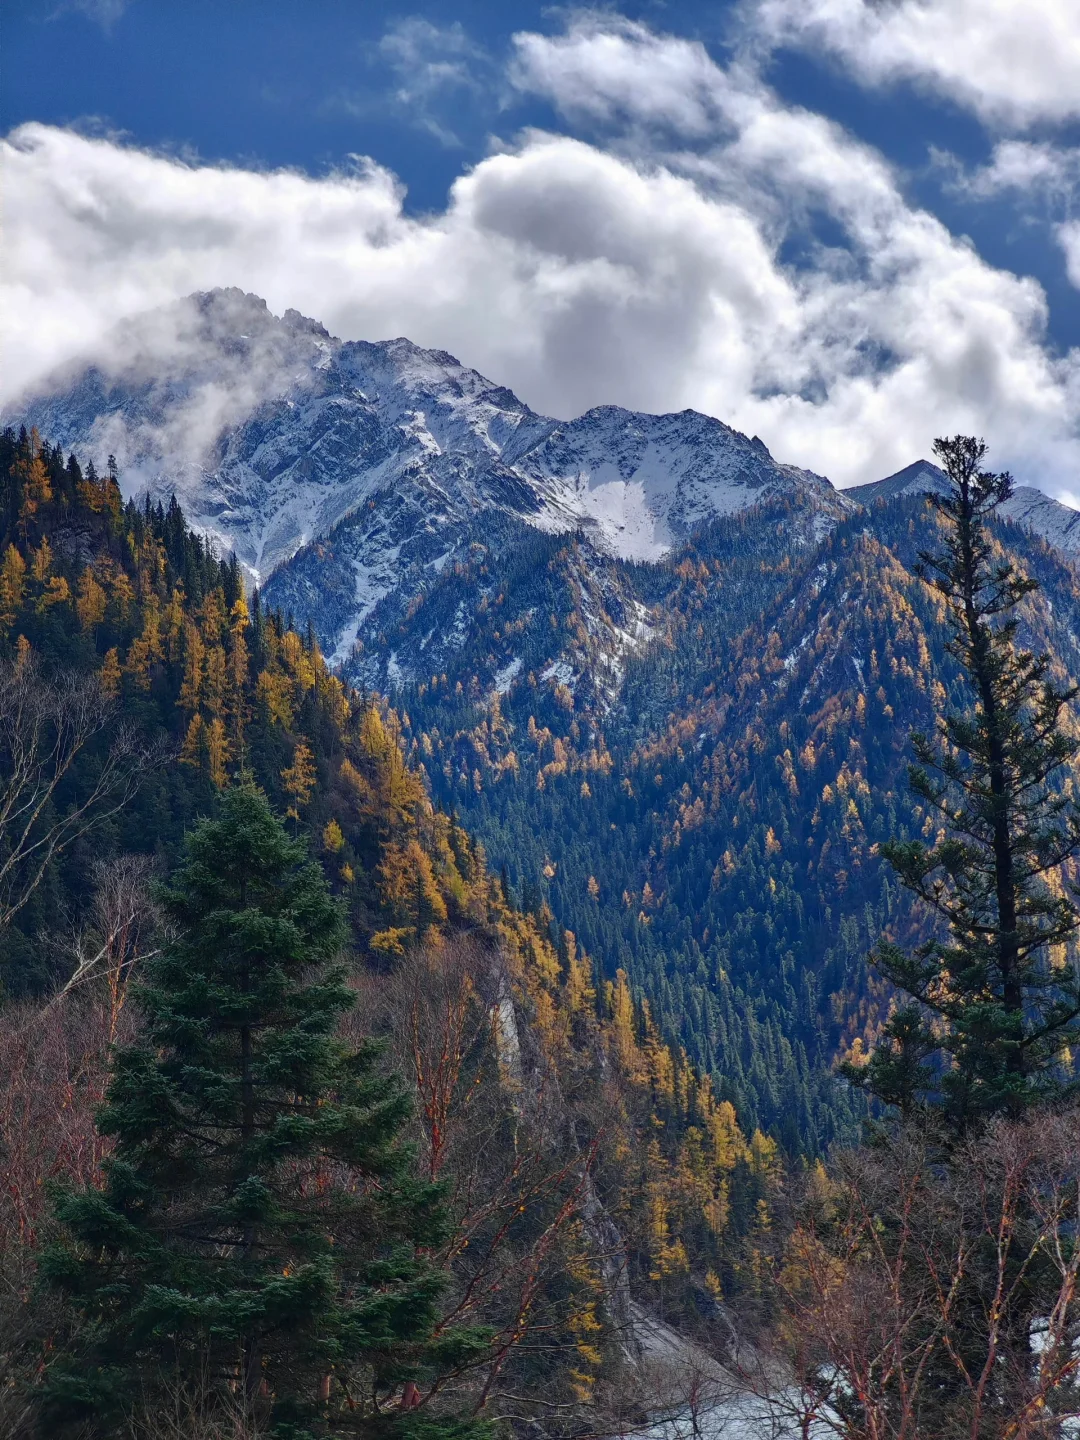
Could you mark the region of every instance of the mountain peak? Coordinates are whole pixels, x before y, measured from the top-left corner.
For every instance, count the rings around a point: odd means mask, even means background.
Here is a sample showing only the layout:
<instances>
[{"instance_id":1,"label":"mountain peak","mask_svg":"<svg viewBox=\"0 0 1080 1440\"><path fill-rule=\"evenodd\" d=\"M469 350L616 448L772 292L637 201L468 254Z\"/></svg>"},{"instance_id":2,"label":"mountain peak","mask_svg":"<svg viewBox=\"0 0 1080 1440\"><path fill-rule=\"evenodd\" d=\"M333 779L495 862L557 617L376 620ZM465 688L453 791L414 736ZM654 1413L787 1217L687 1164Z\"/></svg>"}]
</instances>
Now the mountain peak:
<instances>
[{"instance_id":1,"label":"mountain peak","mask_svg":"<svg viewBox=\"0 0 1080 1440\"><path fill-rule=\"evenodd\" d=\"M605 404L567 422L536 414L519 398L442 349L422 347L404 336L378 341L336 339L322 324L292 309L277 317L261 297L233 287L200 292L124 323L80 368L52 380L17 416L98 464L115 453L129 493L176 494L194 525L237 554L260 585L305 545L330 537L349 560L331 637L339 648L362 615L395 587L421 585L430 566L443 565L467 527L504 516L549 532L584 530L599 549L619 558L655 561L708 521L779 495L800 495L829 523L851 505L822 477L775 461L763 443L693 409L655 416Z\"/></svg>"},{"instance_id":2,"label":"mountain peak","mask_svg":"<svg viewBox=\"0 0 1080 1440\"><path fill-rule=\"evenodd\" d=\"M901 495L911 495L943 491L947 483L947 478L941 469L926 459L919 459L895 473L880 480L848 488L844 493L865 505L881 500L889 500Z\"/></svg>"},{"instance_id":3,"label":"mountain peak","mask_svg":"<svg viewBox=\"0 0 1080 1440\"><path fill-rule=\"evenodd\" d=\"M1038 535L1068 555L1080 555L1080 512L1033 487L1022 486L1015 488L1010 498L998 507L998 514ZM944 492L948 485L947 476L939 467L921 458L901 470L881 480L850 488L843 493L863 504L890 500L900 496Z\"/></svg>"}]
</instances>

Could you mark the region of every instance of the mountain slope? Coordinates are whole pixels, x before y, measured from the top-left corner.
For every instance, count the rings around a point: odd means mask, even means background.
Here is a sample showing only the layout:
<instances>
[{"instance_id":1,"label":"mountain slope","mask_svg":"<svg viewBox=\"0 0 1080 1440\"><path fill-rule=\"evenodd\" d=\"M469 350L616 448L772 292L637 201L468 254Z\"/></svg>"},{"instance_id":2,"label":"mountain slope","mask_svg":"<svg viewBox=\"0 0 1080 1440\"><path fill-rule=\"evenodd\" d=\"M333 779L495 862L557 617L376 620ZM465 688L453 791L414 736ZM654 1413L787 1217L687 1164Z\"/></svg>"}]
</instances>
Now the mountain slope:
<instances>
[{"instance_id":1,"label":"mountain slope","mask_svg":"<svg viewBox=\"0 0 1080 1440\"><path fill-rule=\"evenodd\" d=\"M864 955L883 928L909 923L876 850L882 839L920 825L905 788L907 732L932 723L935 697L957 683L938 607L914 572L919 549L934 545L936 518L921 497L941 474L923 460L880 483L840 494L819 477L775 462L761 444L701 415L640 416L605 406L567 423L544 418L446 355L398 341L344 345L293 313L278 321L253 297L222 291L185 302L132 339L128 353L28 407L94 442L118 434L137 457L136 483L168 489L181 417L231 416L200 451L181 476L203 529L234 543L260 576L269 607L314 625L317 638L350 679L394 697L412 759L447 812L466 816L525 907L577 932L609 978L623 970L669 1036L676 1036L747 1120L779 1131L790 1149L815 1152L858 1120L858 1106L829 1073L837 1053L871 1039L883 1002L867 975ZM1062 676L1080 674L1073 511L1021 489L998 527L1000 543L1045 584L1045 596L1025 612L1026 635L1053 654ZM161 328L173 358L152 374Z\"/></svg>"},{"instance_id":2,"label":"mountain slope","mask_svg":"<svg viewBox=\"0 0 1080 1440\"><path fill-rule=\"evenodd\" d=\"M463 667L397 690L415 751L443 805L466 817L524 896L543 897L607 967L624 967L664 1025L713 1074L741 1113L781 1135L793 1150L825 1144L857 1120L850 1095L829 1077L836 1054L871 1043L884 998L867 972L864 956L886 928L901 936L913 922L904 897L877 854L883 839L915 833L923 821L906 786L909 731L930 728L943 691L962 693L938 601L913 572L919 549L934 548L936 517L918 496L902 496L845 520L816 544L792 544L799 517L776 503L716 521L661 565L636 575L654 637L641 658L628 657L618 700L605 709L523 665L495 704L491 665L504 674L517 637L495 624ZM1059 676L1080 674L1080 580L1061 554L1007 521L998 527L999 540L1044 587L1023 609L1023 642L1052 653ZM511 571L496 573L502 613L516 613Z\"/></svg>"},{"instance_id":3,"label":"mountain slope","mask_svg":"<svg viewBox=\"0 0 1080 1440\"><path fill-rule=\"evenodd\" d=\"M151 924L150 911L122 909L123 941L89 945L117 874L169 878L184 832L241 773L253 774L320 862L348 920L350 978L361 1000L347 1022L350 1040L377 1033L418 1093L409 1128L427 1177L443 1181L453 1224L440 1255L450 1273L446 1309L491 1329L491 1362L512 1389L513 1415L544 1418L555 1400L579 1434L604 1401L632 1394L639 1352L629 1297L653 1303L672 1319L716 1312L718 1293L755 1295L781 1177L775 1142L747 1130L678 1046L668 1045L623 972L605 976L543 905L527 912L512 904L464 827L437 806L402 750L399 720L390 708L341 685L311 643L243 599L240 573L189 532L180 509L124 504L113 481L93 482L56 448L0 431L0 671L41 678L47 697L57 671L99 678L115 709L56 793L60 810L86 796L115 732L127 726L154 745L155 764L118 812L51 860L31 902L0 933L0 1036L12 1061L0 1078L0 1143L6 1170L0 1201L0 1270L10 1282L16 1252L26 1283L2 1286L0 1430L12 1384L10 1321L37 1297L28 1272L48 1209L49 1181L95 1182L105 1147L92 1128L110 1045L137 1007L125 1006L135 929ZM10 998L57 992L80 957L92 967L63 1006L19 1007ZM37 1383L42 1347L28 1344L19 1386ZM0 749L4 761L20 725L9 713Z\"/></svg>"},{"instance_id":4,"label":"mountain slope","mask_svg":"<svg viewBox=\"0 0 1080 1440\"><path fill-rule=\"evenodd\" d=\"M658 559L701 523L779 494L805 494L831 522L851 507L822 477L774 461L764 445L694 411L655 417L604 406L566 423L538 416L515 397L441 351L422 350L409 342L343 343L292 310L278 320L258 298L230 289L195 296L123 326L93 362L56 376L10 418L36 427L100 466L114 453L128 490L166 499L175 492L194 525L237 556L260 585L306 547L333 539L333 569L311 586L303 576L312 559L299 555L298 576L280 579L281 600L300 599L328 652L343 660L371 609L393 592L407 605L469 540L470 527L504 515L553 533L582 529L598 551L626 559Z\"/></svg>"}]
</instances>

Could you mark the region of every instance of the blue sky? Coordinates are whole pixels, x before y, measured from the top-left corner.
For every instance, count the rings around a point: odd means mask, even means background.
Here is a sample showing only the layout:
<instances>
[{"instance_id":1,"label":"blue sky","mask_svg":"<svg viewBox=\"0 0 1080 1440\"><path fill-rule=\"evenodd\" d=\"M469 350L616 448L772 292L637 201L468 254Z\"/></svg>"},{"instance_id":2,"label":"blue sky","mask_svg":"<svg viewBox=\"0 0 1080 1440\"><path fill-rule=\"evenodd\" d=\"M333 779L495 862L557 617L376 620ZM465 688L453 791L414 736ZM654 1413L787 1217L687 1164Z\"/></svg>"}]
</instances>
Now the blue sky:
<instances>
[{"instance_id":1,"label":"blue sky","mask_svg":"<svg viewBox=\"0 0 1080 1440\"><path fill-rule=\"evenodd\" d=\"M652 409L696 406L762 435L777 453L851 483L913 458L940 429L985 429L1004 463L1056 493L1080 494L1080 14L1073 0L754 0L726 4L646 3L591 10L473 0L378 5L338 1L8 0L4 22L0 122L7 144L8 363L25 382L102 334L111 319L215 282L258 289L278 311L293 303L351 339L399 333L444 346L553 414L608 401Z\"/></svg>"}]
</instances>

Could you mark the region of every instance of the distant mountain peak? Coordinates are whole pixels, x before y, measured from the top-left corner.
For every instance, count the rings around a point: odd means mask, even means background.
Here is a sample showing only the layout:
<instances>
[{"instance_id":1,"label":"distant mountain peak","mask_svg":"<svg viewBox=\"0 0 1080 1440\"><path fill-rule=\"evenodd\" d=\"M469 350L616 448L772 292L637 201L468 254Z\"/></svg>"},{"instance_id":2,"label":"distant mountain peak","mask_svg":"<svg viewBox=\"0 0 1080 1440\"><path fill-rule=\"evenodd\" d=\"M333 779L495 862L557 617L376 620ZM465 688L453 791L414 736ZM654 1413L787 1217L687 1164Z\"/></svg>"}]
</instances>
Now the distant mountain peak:
<instances>
[{"instance_id":1,"label":"distant mountain peak","mask_svg":"<svg viewBox=\"0 0 1080 1440\"><path fill-rule=\"evenodd\" d=\"M1023 526L1068 555L1080 555L1080 512L1049 496L1035 487L1017 486L1008 500L1000 506L998 512L1001 517ZM844 494L864 504L890 500L899 496L943 492L949 484L946 475L939 467L921 458L900 471L881 480L847 489Z\"/></svg>"},{"instance_id":2,"label":"distant mountain peak","mask_svg":"<svg viewBox=\"0 0 1080 1440\"><path fill-rule=\"evenodd\" d=\"M42 432L99 464L115 453L129 493L176 494L193 524L236 553L260 585L302 548L331 535L352 569L328 636L338 648L381 597L400 585L422 585L431 566L443 565L466 528L489 516L506 516L552 533L583 530L598 549L623 559L658 560L702 524L779 495L801 496L831 523L852 505L822 477L774 460L764 443L694 410L653 416L603 404L570 421L537 415L515 395L439 348L425 348L402 336L382 341L343 341L295 309L277 317L262 298L235 287L201 292L123 323L94 353L41 386L11 419L36 423Z\"/></svg>"},{"instance_id":3,"label":"distant mountain peak","mask_svg":"<svg viewBox=\"0 0 1080 1440\"><path fill-rule=\"evenodd\" d=\"M912 495L940 491L947 485L947 478L940 468L925 459L919 459L893 474L880 480L848 488L843 493L865 505L880 500L889 500L901 495Z\"/></svg>"}]
</instances>

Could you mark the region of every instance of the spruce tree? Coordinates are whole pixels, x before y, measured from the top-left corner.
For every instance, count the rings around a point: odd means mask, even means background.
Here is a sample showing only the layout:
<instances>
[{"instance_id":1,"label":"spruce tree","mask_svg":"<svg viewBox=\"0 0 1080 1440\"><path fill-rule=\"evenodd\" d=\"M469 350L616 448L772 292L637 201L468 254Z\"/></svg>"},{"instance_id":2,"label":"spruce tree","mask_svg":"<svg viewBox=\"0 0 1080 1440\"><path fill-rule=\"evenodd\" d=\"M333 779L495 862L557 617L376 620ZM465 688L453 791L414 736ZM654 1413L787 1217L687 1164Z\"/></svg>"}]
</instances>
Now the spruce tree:
<instances>
[{"instance_id":1,"label":"spruce tree","mask_svg":"<svg viewBox=\"0 0 1080 1440\"><path fill-rule=\"evenodd\" d=\"M1080 843L1080 812L1062 782L1064 768L1076 757L1080 743L1065 721L1078 687L1055 683L1048 654L1032 654L1018 644L1018 606L1039 584L998 555L986 523L1012 491L1011 476L983 470L986 445L959 435L934 444L949 481L945 493L929 496L945 531L942 551L921 554L919 572L946 603L950 633L947 648L961 668L964 682L937 723L935 736L914 733L910 783L939 838L888 843L881 848L903 883L930 911L935 933L912 952L882 943L873 958L882 975L910 998L895 1011L867 1067L846 1069L850 1078L901 1110L935 1102L961 1129L995 1113L1016 1114L1063 1091L1070 1082L1068 1052L1080 1039L1080 980L1073 955L1080 919L1075 894L1062 879L1062 868Z\"/></svg>"},{"instance_id":2,"label":"spruce tree","mask_svg":"<svg viewBox=\"0 0 1080 1440\"><path fill-rule=\"evenodd\" d=\"M139 993L146 1033L116 1054L99 1128L115 1141L103 1189L66 1193L57 1205L65 1236L44 1256L43 1271L68 1297L78 1324L47 1370L42 1397L42 1427L49 1436L85 1425L99 1435L125 1434L133 1412L177 1385L202 1390L211 1415L240 1412L269 1435L384 1434L419 1421L406 1408L421 1392L427 1367L459 1362L484 1337L463 1331L432 1341L443 1276L423 1255L440 1237L445 1222L437 1188L419 1181L399 1134L409 1106L400 1085L380 1071L374 1047L351 1050L334 1034L352 996L336 958L343 941L342 917L304 843L289 838L260 790L245 782L224 795L218 819L201 822L188 839L185 860L163 900L177 936L150 967ZM427 1420L424 1434L465 1433L454 1421Z\"/></svg>"}]
</instances>

